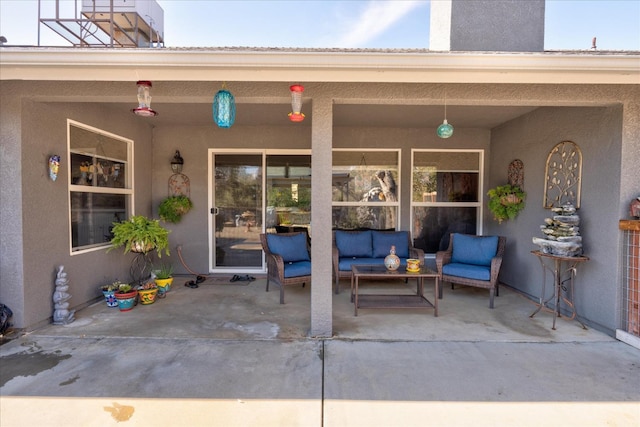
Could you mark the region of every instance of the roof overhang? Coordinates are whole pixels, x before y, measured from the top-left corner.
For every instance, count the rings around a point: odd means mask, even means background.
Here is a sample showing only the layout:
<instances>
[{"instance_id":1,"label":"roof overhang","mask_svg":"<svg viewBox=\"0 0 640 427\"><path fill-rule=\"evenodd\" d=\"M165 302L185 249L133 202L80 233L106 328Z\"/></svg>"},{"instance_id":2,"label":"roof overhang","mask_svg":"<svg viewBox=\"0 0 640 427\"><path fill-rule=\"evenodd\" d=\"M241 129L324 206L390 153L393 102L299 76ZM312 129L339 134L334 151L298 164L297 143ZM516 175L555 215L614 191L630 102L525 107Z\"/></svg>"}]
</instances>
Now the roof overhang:
<instances>
[{"instance_id":1,"label":"roof overhang","mask_svg":"<svg viewBox=\"0 0 640 427\"><path fill-rule=\"evenodd\" d=\"M286 82L290 81L412 83L502 83L525 84L640 84L640 52L603 53L557 52L525 53L491 52L371 51L257 49L246 48L196 49L91 49L2 47L0 51L0 80L67 81L135 81L141 78L156 81L223 81Z\"/></svg>"}]
</instances>

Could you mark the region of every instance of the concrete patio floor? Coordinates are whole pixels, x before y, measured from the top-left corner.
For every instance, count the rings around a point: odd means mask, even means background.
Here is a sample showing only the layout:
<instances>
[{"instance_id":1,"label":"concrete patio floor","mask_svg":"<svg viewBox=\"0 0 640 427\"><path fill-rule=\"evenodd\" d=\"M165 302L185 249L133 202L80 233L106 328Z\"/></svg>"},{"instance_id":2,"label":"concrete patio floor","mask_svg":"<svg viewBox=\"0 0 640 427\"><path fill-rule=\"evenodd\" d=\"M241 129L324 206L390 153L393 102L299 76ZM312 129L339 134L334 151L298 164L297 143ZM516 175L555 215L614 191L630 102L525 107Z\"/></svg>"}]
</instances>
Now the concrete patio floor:
<instances>
[{"instance_id":1,"label":"concrete patio floor","mask_svg":"<svg viewBox=\"0 0 640 427\"><path fill-rule=\"evenodd\" d=\"M640 426L640 350L593 329L582 329L578 322L560 318L555 331L551 329L552 315L544 311L529 319L535 303L507 287L502 287L493 310L488 309L488 291L466 287L445 288L444 299L440 300L439 317L434 317L432 309L385 310L361 309L355 318L348 289L333 297L333 337L326 339L309 338L310 312L310 287L287 287L285 304L280 306L277 287L266 294L264 280L230 283L227 278L210 278L195 289L182 286L188 278L177 278L167 298L123 313L100 302L77 312L75 322L65 326L50 325L0 345L0 426L106 426L110 425L163 426L489 426ZM414 292L416 285L399 282L365 283L366 292ZM433 301L433 285L426 284L426 297Z\"/></svg>"}]
</instances>

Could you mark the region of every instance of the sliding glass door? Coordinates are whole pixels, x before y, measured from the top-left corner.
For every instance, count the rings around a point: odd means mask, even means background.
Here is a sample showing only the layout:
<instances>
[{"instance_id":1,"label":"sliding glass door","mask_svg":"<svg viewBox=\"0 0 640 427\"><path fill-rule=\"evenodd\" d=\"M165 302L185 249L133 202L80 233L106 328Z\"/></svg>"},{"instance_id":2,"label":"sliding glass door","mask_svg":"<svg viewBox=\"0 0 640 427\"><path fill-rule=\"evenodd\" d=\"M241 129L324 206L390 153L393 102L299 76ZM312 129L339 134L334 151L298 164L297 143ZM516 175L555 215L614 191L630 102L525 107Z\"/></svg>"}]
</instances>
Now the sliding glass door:
<instances>
[{"instance_id":1,"label":"sliding glass door","mask_svg":"<svg viewBox=\"0 0 640 427\"><path fill-rule=\"evenodd\" d=\"M212 166L211 207L212 219L211 223L212 237L210 265L212 271L254 272L264 270L262 250L259 235L263 232L299 231L302 227L308 230L310 225L311 171L311 156L306 154L272 153L265 151L239 152L213 151L211 162Z\"/></svg>"}]
</instances>

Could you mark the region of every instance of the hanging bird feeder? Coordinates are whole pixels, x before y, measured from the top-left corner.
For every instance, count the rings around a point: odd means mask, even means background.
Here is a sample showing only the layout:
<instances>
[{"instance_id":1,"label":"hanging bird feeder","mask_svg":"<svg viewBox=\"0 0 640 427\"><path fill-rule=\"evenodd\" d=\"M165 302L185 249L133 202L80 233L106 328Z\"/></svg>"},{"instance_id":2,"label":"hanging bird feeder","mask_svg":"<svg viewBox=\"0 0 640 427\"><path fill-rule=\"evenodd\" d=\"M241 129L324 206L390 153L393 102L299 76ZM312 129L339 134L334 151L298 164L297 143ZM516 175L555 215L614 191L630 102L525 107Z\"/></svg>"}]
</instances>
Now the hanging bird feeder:
<instances>
[{"instance_id":1,"label":"hanging bird feeder","mask_svg":"<svg viewBox=\"0 0 640 427\"><path fill-rule=\"evenodd\" d=\"M226 84L223 84L223 89L217 92L213 101L213 118L218 127L223 128L229 128L234 124L236 112L236 109L234 97L226 88Z\"/></svg>"},{"instance_id":2,"label":"hanging bird feeder","mask_svg":"<svg viewBox=\"0 0 640 427\"><path fill-rule=\"evenodd\" d=\"M132 110L132 112L139 116L146 117L153 117L159 114L151 108L151 99L150 90L153 84L149 81L137 81L137 91L138 107Z\"/></svg>"},{"instance_id":3,"label":"hanging bird feeder","mask_svg":"<svg viewBox=\"0 0 640 427\"><path fill-rule=\"evenodd\" d=\"M292 122L302 122L306 116L301 112L302 102L302 94L305 88L301 85L291 85L290 88L291 94L291 98L292 112L288 114L289 117Z\"/></svg>"}]
</instances>

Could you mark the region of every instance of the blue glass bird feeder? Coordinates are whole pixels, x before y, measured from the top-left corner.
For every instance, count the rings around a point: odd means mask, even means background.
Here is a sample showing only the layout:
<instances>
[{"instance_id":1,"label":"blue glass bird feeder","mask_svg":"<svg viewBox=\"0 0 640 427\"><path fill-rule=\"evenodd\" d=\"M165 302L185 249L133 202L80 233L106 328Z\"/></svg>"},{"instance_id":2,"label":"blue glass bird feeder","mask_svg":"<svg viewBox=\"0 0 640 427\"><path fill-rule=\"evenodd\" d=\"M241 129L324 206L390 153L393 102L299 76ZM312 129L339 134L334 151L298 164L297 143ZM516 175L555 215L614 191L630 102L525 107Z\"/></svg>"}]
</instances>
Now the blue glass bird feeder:
<instances>
[{"instance_id":1,"label":"blue glass bird feeder","mask_svg":"<svg viewBox=\"0 0 640 427\"><path fill-rule=\"evenodd\" d=\"M236 112L235 101L233 96L227 89L223 89L217 92L213 100L213 118L219 128L229 128L234 124Z\"/></svg>"}]
</instances>

